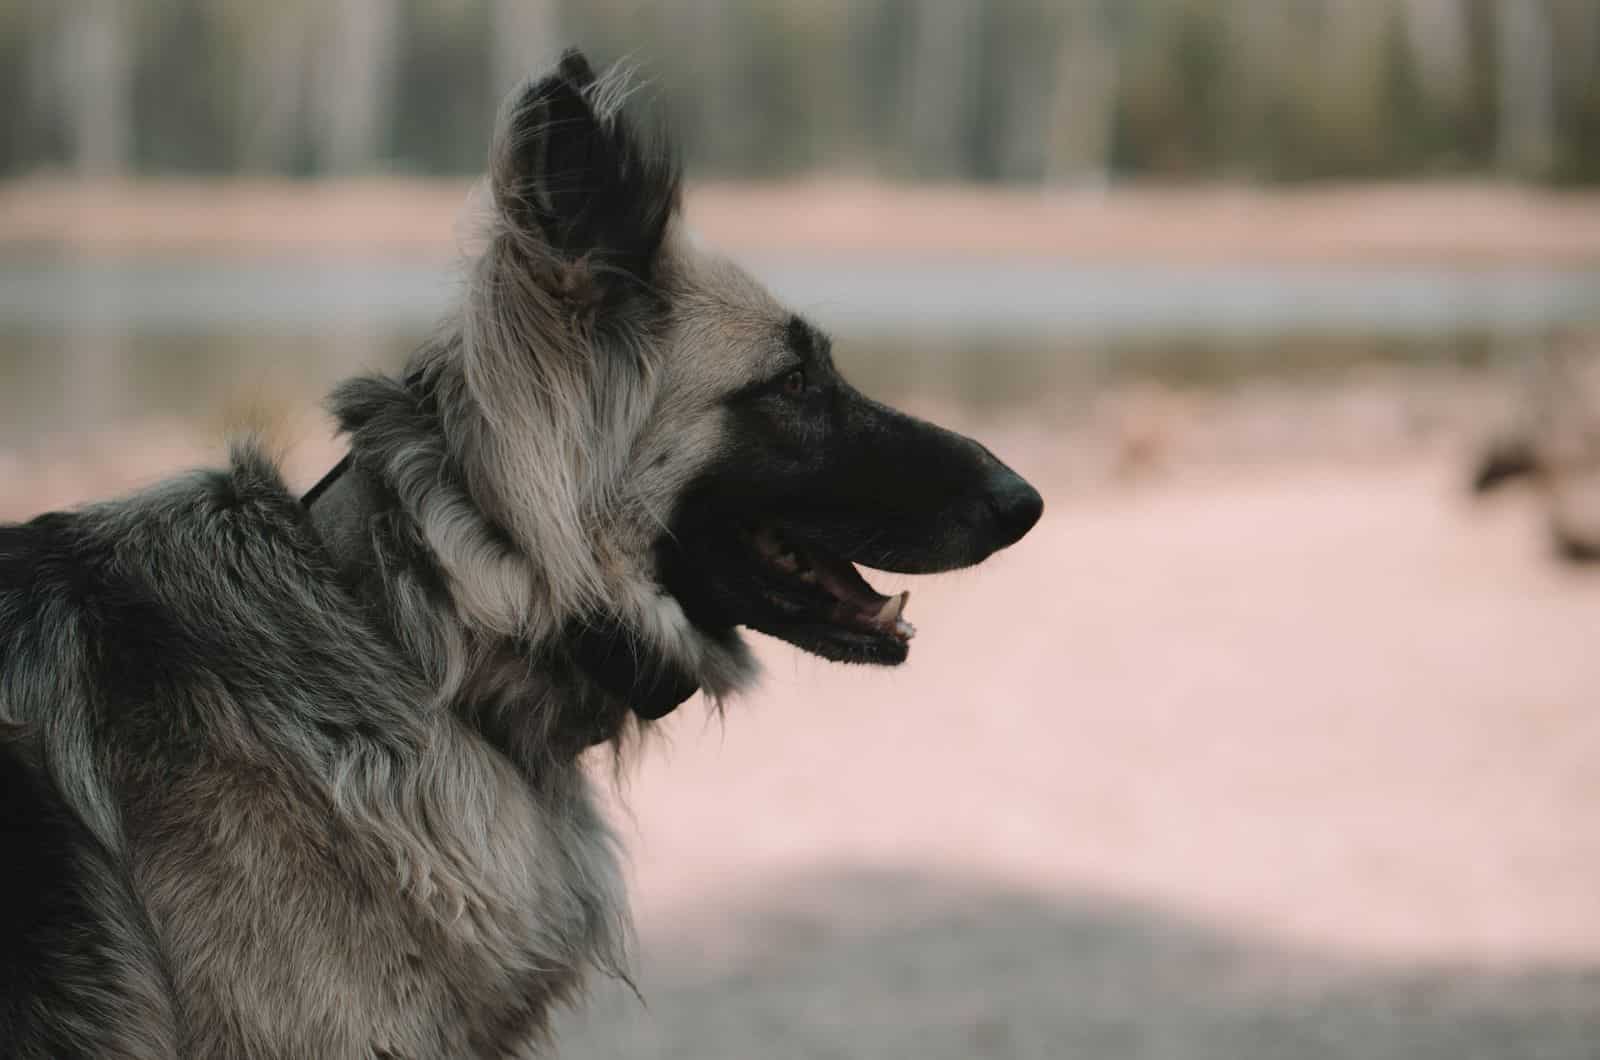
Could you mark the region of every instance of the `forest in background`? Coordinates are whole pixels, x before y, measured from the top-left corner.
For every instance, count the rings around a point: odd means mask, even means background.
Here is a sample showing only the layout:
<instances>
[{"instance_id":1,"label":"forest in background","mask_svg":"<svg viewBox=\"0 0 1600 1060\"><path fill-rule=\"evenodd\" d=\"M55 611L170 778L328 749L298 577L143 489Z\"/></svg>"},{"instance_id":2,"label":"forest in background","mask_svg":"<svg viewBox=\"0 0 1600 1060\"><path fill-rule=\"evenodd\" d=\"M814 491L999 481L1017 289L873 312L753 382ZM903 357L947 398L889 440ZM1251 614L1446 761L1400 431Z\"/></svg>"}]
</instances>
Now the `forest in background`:
<instances>
[{"instance_id":1,"label":"forest in background","mask_svg":"<svg viewBox=\"0 0 1600 1060\"><path fill-rule=\"evenodd\" d=\"M1093 185L1121 179L1281 181L1497 176L1565 184L1600 184L1600 0L683 0L274 0L2 0L0 21L0 176L65 171L87 174L469 174L481 169L497 98L569 42L636 66L645 87L638 99L671 110L693 169L701 176L770 177L816 172L902 179Z\"/></svg>"}]
</instances>

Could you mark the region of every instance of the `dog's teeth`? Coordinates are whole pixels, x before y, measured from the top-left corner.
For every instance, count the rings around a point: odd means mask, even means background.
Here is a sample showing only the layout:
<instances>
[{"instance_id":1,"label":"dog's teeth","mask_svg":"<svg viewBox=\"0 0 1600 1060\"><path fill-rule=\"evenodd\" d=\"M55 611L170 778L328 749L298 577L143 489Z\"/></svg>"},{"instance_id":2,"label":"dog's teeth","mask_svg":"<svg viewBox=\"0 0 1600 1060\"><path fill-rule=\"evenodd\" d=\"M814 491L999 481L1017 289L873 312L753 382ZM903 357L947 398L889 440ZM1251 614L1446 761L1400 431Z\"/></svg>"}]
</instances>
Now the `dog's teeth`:
<instances>
[{"instance_id":1,"label":"dog's teeth","mask_svg":"<svg viewBox=\"0 0 1600 1060\"><path fill-rule=\"evenodd\" d=\"M915 626L908 622L902 619L897 619L895 625L895 633L902 638L908 640L915 636L916 630Z\"/></svg>"},{"instance_id":2,"label":"dog's teeth","mask_svg":"<svg viewBox=\"0 0 1600 1060\"><path fill-rule=\"evenodd\" d=\"M909 591L905 591L885 601L875 617L876 622L883 625L889 625L898 621L909 598Z\"/></svg>"}]
</instances>

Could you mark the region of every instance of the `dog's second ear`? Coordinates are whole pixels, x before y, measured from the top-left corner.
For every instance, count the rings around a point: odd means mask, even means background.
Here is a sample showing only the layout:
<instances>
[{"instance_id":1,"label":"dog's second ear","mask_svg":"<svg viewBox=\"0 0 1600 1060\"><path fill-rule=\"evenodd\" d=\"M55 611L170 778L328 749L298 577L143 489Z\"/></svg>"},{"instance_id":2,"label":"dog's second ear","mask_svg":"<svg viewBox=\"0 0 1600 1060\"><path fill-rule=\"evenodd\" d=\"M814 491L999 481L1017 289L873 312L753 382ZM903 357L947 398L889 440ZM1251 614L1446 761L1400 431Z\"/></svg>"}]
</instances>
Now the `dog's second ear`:
<instances>
[{"instance_id":1,"label":"dog's second ear","mask_svg":"<svg viewBox=\"0 0 1600 1060\"><path fill-rule=\"evenodd\" d=\"M665 144L646 144L621 111L619 86L597 77L583 53L568 49L555 71L527 85L511 100L501 119L490 168L495 203L512 230L552 252L563 263L586 263L587 272L598 277L618 271L647 281L671 214L679 201L678 167Z\"/></svg>"}]
</instances>

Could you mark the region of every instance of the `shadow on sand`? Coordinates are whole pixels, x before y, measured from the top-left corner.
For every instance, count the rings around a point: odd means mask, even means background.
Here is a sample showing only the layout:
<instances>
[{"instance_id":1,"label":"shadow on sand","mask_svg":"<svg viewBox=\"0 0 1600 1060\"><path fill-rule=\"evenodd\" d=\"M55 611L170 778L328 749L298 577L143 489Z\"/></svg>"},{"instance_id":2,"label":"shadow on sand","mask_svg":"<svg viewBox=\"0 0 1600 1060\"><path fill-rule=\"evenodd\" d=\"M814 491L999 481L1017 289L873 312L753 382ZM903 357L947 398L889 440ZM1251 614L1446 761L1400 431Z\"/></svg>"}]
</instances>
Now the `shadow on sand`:
<instances>
[{"instance_id":1,"label":"shadow on sand","mask_svg":"<svg viewBox=\"0 0 1600 1060\"><path fill-rule=\"evenodd\" d=\"M585 1011L568 1017L558 1033L563 1058L919 1058L1085 1058L1089 1060L1250 1060L1535 1058L1559 1060L1600 1057L1600 964L1487 969L1466 965L1375 965L1228 934L1159 910L1109 898L1059 899L906 873L854 872L785 881L756 897L693 910L667 924L645 923L638 985L646 1004L618 985L602 985Z\"/></svg>"}]
</instances>

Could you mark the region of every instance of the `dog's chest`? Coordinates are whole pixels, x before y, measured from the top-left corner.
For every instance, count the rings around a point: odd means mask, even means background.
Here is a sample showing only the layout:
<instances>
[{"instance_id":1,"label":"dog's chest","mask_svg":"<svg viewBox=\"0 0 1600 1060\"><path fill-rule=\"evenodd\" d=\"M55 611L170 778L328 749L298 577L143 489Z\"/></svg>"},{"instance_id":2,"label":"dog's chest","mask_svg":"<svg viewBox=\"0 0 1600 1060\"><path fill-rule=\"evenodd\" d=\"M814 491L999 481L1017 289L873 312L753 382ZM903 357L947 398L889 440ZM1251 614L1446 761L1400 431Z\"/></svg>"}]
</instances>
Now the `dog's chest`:
<instances>
[{"instance_id":1,"label":"dog's chest","mask_svg":"<svg viewBox=\"0 0 1600 1060\"><path fill-rule=\"evenodd\" d=\"M592 831L573 827L566 805L551 805L547 792L532 791L503 762L469 746L453 750L437 765L451 777L452 792L412 818L412 832L394 849L403 865L392 922L415 948L384 991L391 1005L390 1050L399 1056L432 1039L452 1055L508 1056L544 1029L547 1010L573 991L592 947L596 916L611 896L590 887L611 874L610 865L591 865L606 840L597 818ZM426 997L434 1026L410 1027L405 1012ZM563 794L562 798L587 801L586 790ZM386 1027L373 1028L382 1047Z\"/></svg>"},{"instance_id":2,"label":"dog's chest","mask_svg":"<svg viewBox=\"0 0 1600 1060\"><path fill-rule=\"evenodd\" d=\"M517 1056L545 1030L550 1008L572 994L585 965L604 958L621 913L617 868L608 832L578 768L534 790L498 754L456 729L433 741L415 777L362 790L358 781L341 790L336 814L290 782L265 786L243 774L208 778L207 818L246 821L225 843L156 851L143 870L154 920L173 959L175 985L196 1017L190 1028L196 1055Z\"/></svg>"}]
</instances>

